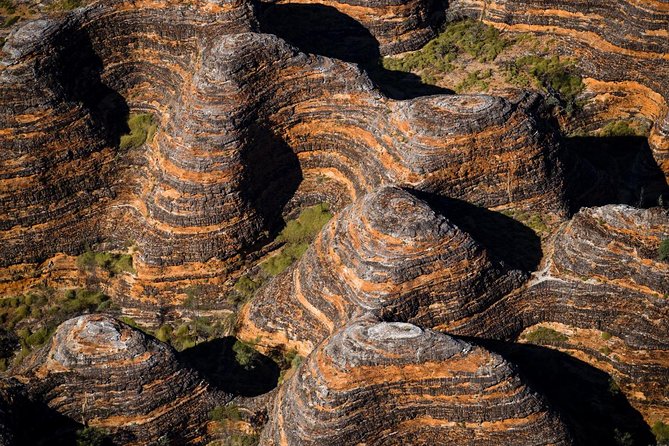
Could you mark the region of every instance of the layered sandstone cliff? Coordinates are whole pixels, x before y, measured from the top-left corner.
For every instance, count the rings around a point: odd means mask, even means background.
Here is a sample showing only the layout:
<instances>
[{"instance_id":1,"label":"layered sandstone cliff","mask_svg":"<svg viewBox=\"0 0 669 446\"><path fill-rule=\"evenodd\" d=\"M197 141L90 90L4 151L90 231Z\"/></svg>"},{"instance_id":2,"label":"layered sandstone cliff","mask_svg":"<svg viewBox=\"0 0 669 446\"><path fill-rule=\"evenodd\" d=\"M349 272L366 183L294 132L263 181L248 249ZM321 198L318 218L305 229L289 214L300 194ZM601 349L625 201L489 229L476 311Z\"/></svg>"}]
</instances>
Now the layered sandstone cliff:
<instances>
[{"instance_id":1,"label":"layered sandstone cliff","mask_svg":"<svg viewBox=\"0 0 669 446\"><path fill-rule=\"evenodd\" d=\"M162 439L181 444L199 443L206 431L209 410L228 397L216 393L194 372L180 365L170 347L114 319L99 315L88 315L69 320L60 326L47 346L23 362L12 374L25 385L30 399L45 403L53 410L74 420L107 431L117 444L148 444Z\"/></svg>"},{"instance_id":2,"label":"layered sandstone cliff","mask_svg":"<svg viewBox=\"0 0 669 446\"><path fill-rule=\"evenodd\" d=\"M506 0L491 2L480 0L454 0L449 3L448 15L452 18L470 16L508 32L529 32L552 37L559 40L563 55L577 59L580 69L587 75L586 83L591 91L598 95L597 103L589 105L595 109L611 107L617 110L617 118L642 116L654 122L649 140L655 159L667 178L669 178L669 133L666 128L669 117L669 92L668 86L669 61L668 38L669 8L665 1L591 0L579 0L567 2L531 0ZM606 112L601 118L607 119Z\"/></svg>"},{"instance_id":3,"label":"layered sandstone cliff","mask_svg":"<svg viewBox=\"0 0 669 446\"><path fill-rule=\"evenodd\" d=\"M460 445L488 444L493 445L561 445L572 444L570 436L559 418L539 395L534 392L516 375L513 367L499 356L465 342L406 323L383 322L368 314L339 330L314 351L289 382L281 388L272 415L272 419L260 444L273 445L335 445L350 444L389 445L424 445L454 442Z\"/></svg>"},{"instance_id":4,"label":"layered sandstone cliff","mask_svg":"<svg viewBox=\"0 0 669 446\"><path fill-rule=\"evenodd\" d=\"M527 276L491 258L485 249L444 215L440 215L425 202L408 192L396 187L385 187L365 196L343 211L325 228L296 266L286 271L261 290L243 313L239 336L251 340L260 336L260 345L266 348L284 344L298 349L301 354L307 354L321 341L353 316L371 310L383 310L397 320L408 321L424 327L459 323L480 312L520 285Z\"/></svg>"}]
</instances>

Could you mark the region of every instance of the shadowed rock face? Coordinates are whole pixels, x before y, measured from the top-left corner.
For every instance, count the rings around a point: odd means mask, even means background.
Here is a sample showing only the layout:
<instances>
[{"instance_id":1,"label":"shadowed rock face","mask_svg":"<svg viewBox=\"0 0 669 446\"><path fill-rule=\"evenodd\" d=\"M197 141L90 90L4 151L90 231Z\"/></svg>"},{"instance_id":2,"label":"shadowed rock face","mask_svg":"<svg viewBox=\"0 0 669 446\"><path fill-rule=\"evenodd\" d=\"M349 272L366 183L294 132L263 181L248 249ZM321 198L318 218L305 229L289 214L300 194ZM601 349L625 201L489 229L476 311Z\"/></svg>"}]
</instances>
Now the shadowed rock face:
<instances>
[{"instance_id":1,"label":"shadowed rock face","mask_svg":"<svg viewBox=\"0 0 669 446\"><path fill-rule=\"evenodd\" d=\"M346 52L348 56L361 50L354 45L364 39L346 41L346 36L351 36L351 30L357 22L368 31L370 37L376 41L376 48L366 48L362 55L369 57L371 51L382 55L395 54L418 49L434 36L436 30L444 18L445 2L440 0L399 0L385 1L335 0L315 1L271 0L264 3L272 6L266 8L265 17L269 29L281 31L288 28L290 22L300 21L302 27L309 30L312 40L332 39L335 35L344 36L341 45L348 47ZM337 20L338 14L349 17L349 20Z\"/></svg>"},{"instance_id":2,"label":"shadowed rock face","mask_svg":"<svg viewBox=\"0 0 669 446\"><path fill-rule=\"evenodd\" d=\"M382 310L396 320L409 321L425 327L456 324L481 311L521 284L525 277L521 271L511 270L503 264L491 260L483 247L444 216L437 213L424 201L397 187L385 187L367 195L339 214L321 233L312 246L298 263L262 289L245 311L239 336L252 339L260 335L264 347L285 343L296 346L302 354L307 354L319 342L354 315L371 310Z\"/></svg>"},{"instance_id":3,"label":"shadowed rock face","mask_svg":"<svg viewBox=\"0 0 669 446\"><path fill-rule=\"evenodd\" d=\"M263 445L331 445L354 444L385 445L478 444L505 445L572 445L569 434L557 415L549 409L543 399L522 383L511 366L498 355L445 335L404 323L386 323L367 314L338 331L316 349L280 391L269 425L261 441Z\"/></svg>"},{"instance_id":4,"label":"shadowed rock face","mask_svg":"<svg viewBox=\"0 0 669 446\"><path fill-rule=\"evenodd\" d=\"M216 396L196 373L182 367L177 361L173 350L168 346L112 318L100 315L88 315L69 320L59 326L50 344L24 362L13 374L20 381L24 383L32 399L43 401L52 409L75 420L113 432L115 442L130 444L146 444L162 437L180 443L192 443L203 435L208 413L217 400L225 399L224 395Z\"/></svg>"}]
</instances>

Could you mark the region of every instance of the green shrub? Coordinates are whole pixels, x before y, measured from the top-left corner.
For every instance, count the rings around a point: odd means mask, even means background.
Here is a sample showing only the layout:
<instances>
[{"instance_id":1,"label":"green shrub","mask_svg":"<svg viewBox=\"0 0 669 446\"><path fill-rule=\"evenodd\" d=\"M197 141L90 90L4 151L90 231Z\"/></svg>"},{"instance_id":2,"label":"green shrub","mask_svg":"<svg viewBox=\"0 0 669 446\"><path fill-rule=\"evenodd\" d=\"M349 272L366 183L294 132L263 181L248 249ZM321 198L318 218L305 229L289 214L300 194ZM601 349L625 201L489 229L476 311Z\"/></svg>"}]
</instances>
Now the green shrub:
<instances>
[{"instance_id":1,"label":"green shrub","mask_svg":"<svg viewBox=\"0 0 669 446\"><path fill-rule=\"evenodd\" d=\"M669 238L664 238L661 242L658 248L658 257L660 261L669 261Z\"/></svg>"},{"instance_id":2,"label":"green shrub","mask_svg":"<svg viewBox=\"0 0 669 446\"><path fill-rule=\"evenodd\" d=\"M127 121L128 126L130 130L128 134L121 136L120 143L120 149L127 149L138 148L146 142L151 142L157 129L157 124L152 114L144 113L146 114L130 114Z\"/></svg>"},{"instance_id":3,"label":"green shrub","mask_svg":"<svg viewBox=\"0 0 669 446\"><path fill-rule=\"evenodd\" d=\"M216 406L209 414L210 419L217 422L236 421L241 420L241 414L237 405L229 404L225 406Z\"/></svg>"},{"instance_id":4,"label":"green shrub","mask_svg":"<svg viewBox=\"0 0 669 446\"><path fill-rule=\"evenodd\" d=\"M248 299L253 296L253 295L261 285L261 282L252 279L247 275L242 275L237 281L234 285L235 291L241 295L244 300Z\"/></svg>"},{"instance_id":5,"label":"green shrub","mask_svg":"<svg viewBox=\"0 0 669 446\"><path fill-rule=\"evenodd\" d=\"M576 97L584 90L585 86L580 75L576 73L575 64L570 60L561 59L559 56L545 57L531 55L519 58L505 66L507 81L521 87L536 86L548 94L550 98L554 98L561 104L568 108L573 108L577 106Z\"/></svg>"},{"instance_id":6,"label":"green shrub","mask_svg":"<svg viewBox=\"0 0 669 446\"><path fill-rule=\"evenodd\" d=\"M281 232L277 238L277 241L286 243L281 251L270 258L261 264L262 269L267 273L274 276L282 272L302 256L318 233L327 222L331 219L333 215L329 210L329 207L325 202L317 205L305 208L300 214L297 219L288 221L285 228Z\"/></svg>"},{"instance_id":7,"label":"green shrub","mask_svg":"<svg viewBox=\"0 0 669 446\"><path fill-rule=\"evenodd\" d=\"M112 276L126 272L135 274L136 272L133 266L133 260L131 255L127 254L121 254L106 252L95 252L89 250L78 256L77 260L77 264L80 268L84 269L101 268L105 270Z\"/></svg>"},{"instance_id":8,"label":"green shrub","mask_svg":"<svg viewBox=\"0 0 669 446\"><path fill-rule=\"evenodd\" d=\"M601 353L607 356L611 354L612 352L612 351L608 346L604 346L599 349L600 353Z\"/></svg>"},{"instance_id":9,"label":"green shrub","mask_svg":"<svg viewBox=\"0 0 669 446\"><path fill-rule=\"evenodd\" d=\"M614 121L609 123L597 132L597 136L602 137L648 137L647 131L649 130L644 127L634 126L629 121Z\"/></svg>"},{"instance_id":10,"label":"green shrub","mask_svg":"<svg viewBox=\"0 0 669 446\"><path fill-rule=\"evenodd\" d=\"M489 86L489 82L485 81L485 79L489 79L492 75L492 70L489 69L484 71L479 70L469 73L467 77L455 86L455 90L459 93L463 93L471 91L484 91L488 90Z\"/></svg>"},{"instance_id":11,"label":"green shrub","mask_svg":"<svg viewBox=\"0 0 669 446\"><path fill-rule=\"evenodd\" d=\"M503 50L512 45L514 41L503 38L498 30L475 20L468 19L463 21L451 23L436 38L429 42L420 50L399 58L386 57L381 61L385 69L408 72L426 70L427 80L434 80L431 76L435 73L449 73L455 68L452 63L459 54L467 54L482 62L493 62Z\"/></svg>"},{"instance_id":12,"label":"green shrub","mask_svg":"<svg viewBox=\"0 0 669 446\"><path fill-rule=\"evenodd\" d=\"M567 336L553 329L546 327L540 327L542 326L536 328L533 332L529 333L525 336L525 339L532 343L543 344L550 344L564 342L568 340Z\"/></svg>"},{"instance_id":13,"label":"green shrub","mask_svg":"<svg viewBox=\"0 0 669 446\"><path fill-rule=\"evenodd\" d=\"M656 421L652 427L652 431L656 438L658 445L665 445L669 444L669 425L661 421Z\"/></svg>"},{"instance_id":14,"label":"green shrub","mask_svg":"<svg viewBox=\"0 0 669 446\"><path fill-rule=\"evenodd\" d=\"M226 446L256 446L259 441L259 436L254 434L247 434L233 433L229 435L224 444Z\"/></svg>"},{"instance_id":15,"label":"green shrub","mask_svg":"<svg viewBox=\"0 0 669 446\"><path fill-rule=\"evenodd\" d=\"M108 440L106 432L96 428L91 427L87 427L76 432L76 446L102 446L107 444Z\"/></svg>"},{"instance_id":16,"label":"green shrub","mask_svg":"<svg viewBox=\"0 0 669 446\"><path fill-rule=\"evenodd\" d=\"M233 346L233 350L235 353L235 359L238 364L243 367L247 369L253 368L254 363L259 359L259 354L254 348L252 344L248 343L238 340L237 339Z\"/></svg>"},{"instance_id":17,"label":"green shrub","mask_svg":"<svg viewBox=\"0 0 669 446\"><path fill-rule=\"evenodd\" d=\"M601 338L606 341L607 341L612 338L612 337L611 333L606 332L602 332L601 334Z\"/></svg>"}]
</instances>

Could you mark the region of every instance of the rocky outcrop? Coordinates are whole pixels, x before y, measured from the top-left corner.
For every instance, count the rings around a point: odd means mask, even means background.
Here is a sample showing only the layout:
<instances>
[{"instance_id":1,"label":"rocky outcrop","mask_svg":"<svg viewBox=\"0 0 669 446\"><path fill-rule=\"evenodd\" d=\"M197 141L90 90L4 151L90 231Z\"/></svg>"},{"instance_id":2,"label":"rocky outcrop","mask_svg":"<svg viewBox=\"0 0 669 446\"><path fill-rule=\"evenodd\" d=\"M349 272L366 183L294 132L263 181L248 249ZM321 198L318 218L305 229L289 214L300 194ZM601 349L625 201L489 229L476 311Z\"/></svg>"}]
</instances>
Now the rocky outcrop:
<instances>
[{"instance_id":1,"label":"rocky outcrop","mask_svg":"<svg viewBox=\"0 0 669 446\"><path fill-rule=\"evenodd\" d=\"M431 39L444 18L445 6L442 0L381 0L366 1L354 0L322 0L318 1L310 0L266 0L266 4L283 5L278 8L268 8L268 14L279 15L282 8L311 12L310 16L304 15L312 20L320 13L327 17L336 17L332 12L328 14L328 8L335 10L343 16L349 17L353 23L365 28L373 37L381 55L395 54L407 51L417 50ZM350 34L351 28L336 30L342 35ZM348 48L349 54L355 52L359 48ZM331 24L336 27L339 23L334 19ZM312 36L313 40L320 38L317 34Z\"/></svg>"},{"instance_id":2,"label":"rocky outcrop","mask_svg":"<svg viewBox=\"0 0 669 446\"><path fill-rule=\"evenodd\" d=\"M371 310L382 310L397 320L408 321L424 327L442 325L457 326L492 305L503 296L519 286L526 277L520 270L512 270L499 261L492 260L484 248L445 216L436 212L425 202L406 191L396 187L385 187L365 196L343 211L325 228L295 267L287 270L260 291L243 313L239 336L252 340L260 336L260 345L265 348L283 344L297 348L301 354L307 354L322 340L356 314Z\"/></svg>"},{"instance_id":3,"label":"rocky outcrop","mask_svg":"<svg viewBox=\"0 0 669 446\"><path fill-rule=\"evenodd\" d=\"M542 102L538 96L522 94L507 100L488 96L433 96L404 101L388 100L375 89L367 76L354 65L318 56L302 54L275 36L254 33L255 22L250 5L244 2L200 2L190 5L162 1L142 8L119 0L91 5L62 18L30 22L12 33L5 46L0 77L0 124L4 166L0 183L0 234L3 265L43 261L58 252L76 254L102 240L112 249L134 244L139 273L120 294L155 299L157 295L173 293L173 281L196 276L229 278L277 229L282 211L293 196L308 203L314 197L344 204L381 185L396 184L489 206L535 207L558 213L564 211L562 162L553 131L541 122ZM127 110L154 112L159 128L154 140L135 150L120 150L117 146Z\"/></svg>"},{"instance_id":4,"label":"rocky outcrop","mask_svg":"<svg viewBox=\"0 0 669 446\"><path fill-rule=\"evenodd\" d=\"M669 55L667 24L669 20L669 9L664 1L598 0L554 1L528 0L506 0L491 2L484 0L454 0L449 3L449 15L453 18L463 16L474 17L506 31L529 32L553 36L560 41L566 56L574 57L585 74L593 80L585 80L596 91L600 93L602 101L622 96L629 97L623 111L632 115L639 114L655 122L649 140L655 159L667 178L669 178L669 135L666 124L669 114L669 91L668 87Z\"/></svg>"},{"instance_id":5,"label":"rocky outcrop","mask_svg":"<svg viewBox=\"0 0 669 446\"><path fill-rule=\"evenodd\" d=\"M110 317L99 315L86 315L69 320L58 328L49 345L25 360L12 374L25 385L31 399L46 403L51 409L72 419L109 432L117 444L148 444L161 438L181 444L197 443L202 438L208 417L208 412L219 401L225 401L226 396L211 391L208 386L196 373L181 366L170 347Z\"/></svg>"},{"instance_id":6,"label":"rocky outcrop","mask_svg":"<svg viewBox=\"0 0 669 446\"><path fill-rule=\"evenodd\" d=\"M463 445L487 444L494 445L571 445L570 436L557 415L549 409L545 401L528 387L516 374L513 367L498 355L454 338L406 323L382 322L368 314L340 330L315 350L280 391L272 413L271 421L261 440L262 445L340 445L345 444L394 445L412 444L416 445L443 444L447 441Z\"/></svg>"}]
</instances>

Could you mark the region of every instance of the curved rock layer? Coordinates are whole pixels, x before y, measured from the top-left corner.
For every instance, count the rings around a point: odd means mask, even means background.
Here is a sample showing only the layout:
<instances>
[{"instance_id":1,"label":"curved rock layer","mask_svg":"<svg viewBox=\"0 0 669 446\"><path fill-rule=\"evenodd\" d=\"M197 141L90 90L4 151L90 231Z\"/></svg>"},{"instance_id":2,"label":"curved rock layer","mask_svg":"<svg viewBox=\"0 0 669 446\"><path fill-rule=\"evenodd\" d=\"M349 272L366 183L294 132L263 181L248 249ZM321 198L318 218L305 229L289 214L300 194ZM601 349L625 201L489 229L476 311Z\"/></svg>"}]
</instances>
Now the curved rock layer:
<instances>
[{"instance_id":1,"label":"curved rock layer","mask_svg":"<svg viewBox=\"0 0 669 446\"><path fill-rule=\"evenodd\" d=\"M353 19L369 31L378 43L378 50L381 55L397 54L418 49L434 36L437 28L443 20L445 8L443 0L374 0L370 1L348 0L264 0L269 4L309 6L317 5L334 8L339 12ZM349 51L356 51L354 47Z\"/></svg>"},{"instance_id":2,"label":"curved rock layer","mask_svg":"<svg viewBox=\"0 0 669 446\"><path fill-rule=\"evenodd\" d=\"M669 236L669 216L666 210L658 208L643 210L621 205L583 209L559 230L550 247L543 270L536 273L525 288L513 293L485 311L457 326L447 325L438 328L447 329L452 333L491 338L513 338L526 328L543 323L558 323L557 328L571 338L559 344L571 353L616 376L631 403L649 420L669 415L669 405L666 400L666 390L669 385L669 289L669 264L658 260L658 247L661 241ZM606 337L614 340L606 343Z\"/></svg>"},{"instance_id":3,"label":"curved rock layer","mask_svg":"<svg viewBox=\"0 0 669 446\"><path fill-rule=\"evenodd\" d=\"M486 23L509 31L532 32L554 36L564 43L564 54L575 58L586 74L600 83L595 89L602 89L601 81L610 84L603 88L615 97L620 95L617 91L624 91L635 103L627 104L626 111L639 112L655 122L649 139L656 161L669 180L669 77L669 5L663 0L640 1L636 0L576 0L567 2L554 0L504 0L492 2L485 0L454 0L449 3L449 13L455 17L463 15L480 18ZM642 95L636 94L639 89L648 90Z\"/></svg>"},{"instance_id":4,"label":"curved rock layer","mask_svg":"<svg viewBox=\"0 0 669 446\"><path fill-rule=\"evenodd\" d=\"M302 54L274 36L252 33L256 23L250 5L242 1L134 2L116 0L88 6L60 19L33 21L13 32L4 47L0 81L0 144L4 147L0 177L0 238L3 242L1 265L41 261L58 252L74 254L102 240L115 247L133 244L137 247L136 263L155 268L146 272L149 282L174 280L171 275L185 276L184 265L194 272L212 267L202 263L217 258L216 273L224 276L239 267L244 256L268 239L290 197L324 197L343 204L383 184L400 184L489 206L534 207L557 212L563 211L562 166L552 130L541 125L542 106L539 96L521 95L510 100L485 96L434 96L405 101L392 101L382 96L356 66L327 58ZM128 109L155 113L160 128L153 141L140 148L124 152L116 147ZM325 181L321 191L310 193L319 179Z\"/></svg>"},{"instance_id":5,"label":"curved rock layer","mask_svg":"<svg viewBox=\"0 0 669 446\"><path fill-rule=\"evenodd\" d=\"M491 259L483 247L444 216L437 213L426 203L408 192L396 187L385 187L365 196L343 211L324 229L297 264L277 277L259 292L243 313L239 336L249 339L261 338L260 345L266 347L287 343L306 355L322 340L356 314L371 310L384 310L398 320L410 321L424 327L456 323L482 311L521 284L525 277L521 271L513 270Z\"/></svg>"},{"instance_id":6,"label":"curved rock layer","mask_svg":"<svg viewBox=\"0 0 669 446\"><path fill-rule=\"evenodd\" d=\"M172 348L112 318L101 315L86 315L69 320L59 326L50 343L37 353L29 357L11 374L25 384L32 399L45 402L50 408L77 421L85 421L88 425L110 431L116 444L148 444L161 438L181 444L196 443L201 440L208 417L208 412L223 395L216 396L195 373L180 366Z\"/></svg>"},{"instance_id":7,"label":"curved rock layer","mask_svg":"<svg viewBox=\"0 0 669 446\"><path fill-rule=\"evenodd\" d=\"M550 410L542 397L532 391L515 373L513 367L498 355L442 334L405 323L386 323L368 315L352 322L318 347L280 390L268 425L261 440L262 445L434 445L443 444L474 445L563 445L572 444L569 434L557 415Z\"/></svg>"}]
</instances>

